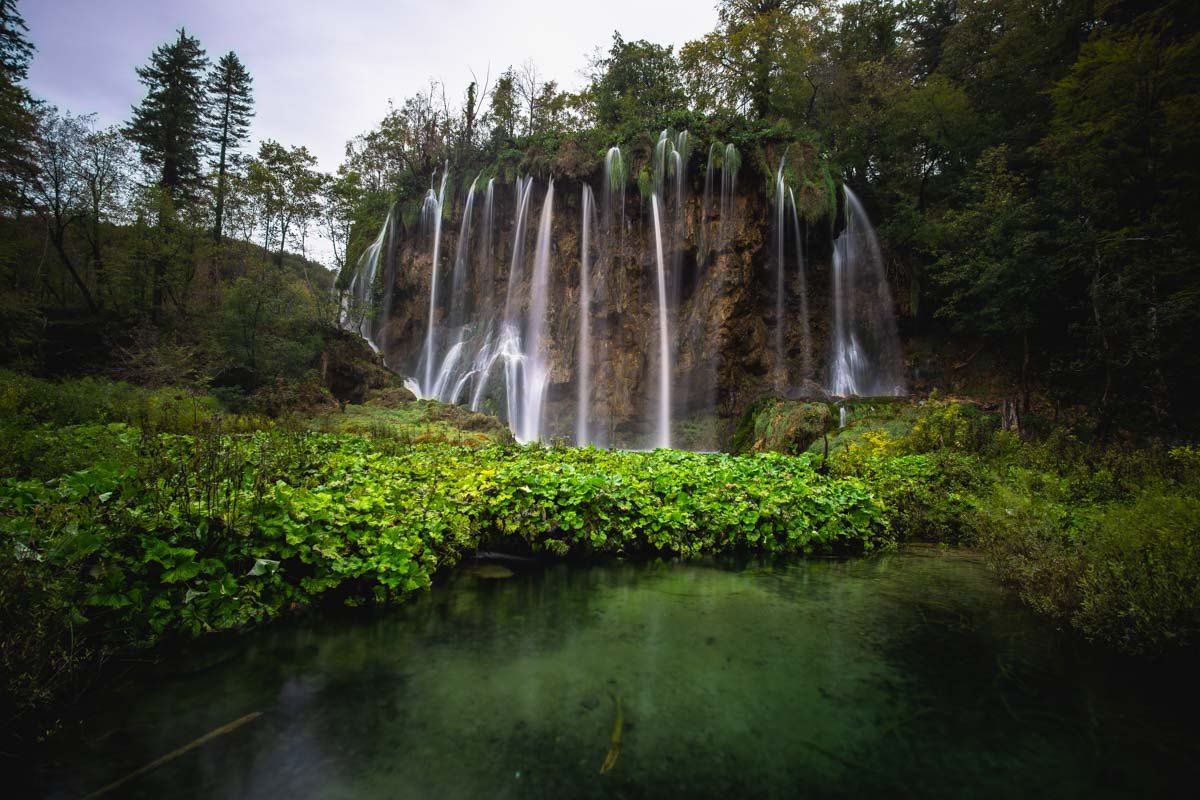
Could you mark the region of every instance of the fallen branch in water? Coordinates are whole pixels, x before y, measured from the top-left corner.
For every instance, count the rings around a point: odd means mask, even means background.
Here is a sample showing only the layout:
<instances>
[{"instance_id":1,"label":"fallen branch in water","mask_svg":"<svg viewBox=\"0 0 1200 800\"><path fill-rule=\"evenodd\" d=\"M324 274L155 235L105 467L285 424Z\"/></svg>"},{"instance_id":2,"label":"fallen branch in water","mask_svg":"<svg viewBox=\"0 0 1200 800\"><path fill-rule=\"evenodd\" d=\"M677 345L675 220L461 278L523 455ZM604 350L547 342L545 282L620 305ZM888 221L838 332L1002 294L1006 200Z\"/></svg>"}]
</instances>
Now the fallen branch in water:
<instances>
[{"instance_id":1,"label":"fallen branch in water","mask_svg":"<svg viewBox=\"0 0 1200 800\"><path fill-rule=\"evenodd\" d=\"M91 800L107 793L142 775L147 773L216 738L229 733L261 716L262 712L255 711L210 732L187 744L163 756L116 781L86 796L83 800Z\"/></svg>"},{"instance_id":2,"label":"fallen branch in water","mask_svg":"<svg viewBox=\"0 0 1200 800\"><path fill-rule=\"evenodd\" d=\"M620 753L623 724L623 712L620 699L617 695L610 693L615 705L616 713L616 718L610 742L610 748L600 769L600 774L605 774L612 770L618 760Z\"/></svg>"}]
</instances>

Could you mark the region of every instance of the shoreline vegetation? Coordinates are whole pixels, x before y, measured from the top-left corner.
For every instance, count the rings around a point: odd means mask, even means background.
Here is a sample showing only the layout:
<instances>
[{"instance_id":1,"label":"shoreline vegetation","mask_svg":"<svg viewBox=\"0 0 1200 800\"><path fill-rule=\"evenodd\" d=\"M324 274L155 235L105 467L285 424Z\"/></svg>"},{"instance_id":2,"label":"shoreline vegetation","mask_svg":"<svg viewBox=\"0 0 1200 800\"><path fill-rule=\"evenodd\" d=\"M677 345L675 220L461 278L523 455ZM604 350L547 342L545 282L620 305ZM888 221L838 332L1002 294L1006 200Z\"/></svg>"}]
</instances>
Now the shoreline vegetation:
<instances>
[{"instance_id":1,"label":"shoreline vegetation","mask_svg":"<svg viewBox=\"0 0 1200 800\"><path fill-rule=\"evenodd\" d=\"M854 556L914 540L976 547L1015 594L1052 624L1072 627L1097 643L1132 654L1153 655L1192 644L1200 627L1200 550L1194 534L1200 511L1200 450L1190 447L1123 448L1091 443L1063 425L1028 441L1000 428L999 417L958 401L858 404L846 429L827 430L798 454L641 452L515 444L495 419L385 390L364 405L272 418L228 413L215 397L175 388L144 389L93 377L53 382L5 372L0 378L4 481L0 484L0 593L5 719L35 720L82 689L107 659L168 640L249 627L316 604L383 605L428 587L437 572L482 549L549 557L685 557L745 553ZM759 404L750 414L790 414L787 402ZM772 421L748 420L748 428L771 429Z\"/></svg>"}]
</instances>

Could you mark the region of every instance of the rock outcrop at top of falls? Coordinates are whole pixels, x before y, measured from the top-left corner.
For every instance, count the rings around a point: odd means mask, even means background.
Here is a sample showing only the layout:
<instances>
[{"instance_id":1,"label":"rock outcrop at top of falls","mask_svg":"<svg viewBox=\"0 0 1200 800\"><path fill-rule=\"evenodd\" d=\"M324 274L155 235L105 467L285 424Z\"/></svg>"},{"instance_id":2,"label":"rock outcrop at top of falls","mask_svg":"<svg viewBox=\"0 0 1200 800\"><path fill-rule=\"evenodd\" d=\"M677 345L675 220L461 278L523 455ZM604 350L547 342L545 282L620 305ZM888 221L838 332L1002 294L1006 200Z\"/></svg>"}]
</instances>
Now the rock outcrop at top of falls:
<instances>
[{"instance_id":1,"label":"rock outcrop at top of falls","mask_svg":"<svg viewBox=\"0 0 1200 800\"><path fill-rule=\"evenodd\" d=\"M746 406L763 396L806 397L853 393L898 394L904 391L903 366L891 297L877 240L861 203L849 191L836 227L827 212L806 217L805 187L793 185L782 166L767 179L743 169L735 147L713 144L706 160L694 157L688 135L663 133L640 182L631 182L615 147L588 181L518 179L512 184L442 173L434 178L419 219L407 219L395 208L360 261L346 300L345 326L363 333L418 395L469 406L505 418L518 439L639 448L664 445L714 450L725 444Z\"/></svg>"}]
</instances>

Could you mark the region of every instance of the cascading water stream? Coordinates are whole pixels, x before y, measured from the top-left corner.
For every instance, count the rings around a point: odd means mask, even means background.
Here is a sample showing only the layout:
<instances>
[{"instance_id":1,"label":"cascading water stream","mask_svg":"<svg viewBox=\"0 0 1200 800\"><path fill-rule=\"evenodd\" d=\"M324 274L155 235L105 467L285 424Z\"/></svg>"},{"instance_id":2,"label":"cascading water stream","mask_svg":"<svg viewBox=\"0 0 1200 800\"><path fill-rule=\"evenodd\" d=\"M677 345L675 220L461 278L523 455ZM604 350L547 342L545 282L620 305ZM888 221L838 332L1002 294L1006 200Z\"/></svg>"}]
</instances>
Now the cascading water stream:
<instances>
[{"instance_id":1,"label":"cascading water stream","mask_svg":"<svg viewBox=\"0 0 1200 800\"><path fill-rule=\"evenodd\" d=\"M739 155L732 143L709 145L701 196L689 207L688 152L693 145L688 132L662 131L652 152L650 206L639 220L641 243L653 232L654 290L635 271L620 242L631 227L623 212L628 175L621 150L614 146L605 154L602 192L584 183L580 200L578 307L552 303L566 272L552 263L554 186L548 186L538 221L532 218L532 177L524 176L514 183L511 225L497 225L495 215L509 208L495 181L465 183L452 261L441 264L442 222L448 216L449 165L432 183L423 203L420 249L430 257L428 314L425 341L386 340L385 332L420 322L420 305L395 318L371 306L386 306L394 291L378 292L416 281L382 274L393 269L400 211L391 208L381 230L359 259L343 297L342 326L361 333L372 347L407 365L417 379L405 381L419 396L494 411L498 402L516 439L525 443L573 433L575 443L670 447L674 440L688 447L720 447L718 398L725 396L726 345L739 328L726 326L733 279L748 262L729 245L750 246L758 237L741 235L737 220ZM902 393L903 374L894 315L878 242L857 196L845 189L845 226L834 244L829 335L828 386L836 396ZM775 266L766 314L774 313L774 368L766 382L781 393L813 375L811 287L796 192L788 186L786 152L772 180L774 236L763 243ZM794 241L795 278L788 274L788 238ZM489 375L502 368L504 385L490 382ZM639 387L631 397L621 397L619 387ZM675 431L675 416L688 421Z\"/></svg>"},{"instance_id":2,"label":"cascading water stream","mask_svg":"<svg viewBox=\"0 0 1200 800\"><path fill-rule=\"evenodd\" d=\"M727 222L732 222L737 173L740 166L740 155L733 143L728 143L725 148L724 156L721 167L721 195L719 212L720 218L718 227L717 252L722 252L725 242Z\"/></svg>"},{"instance_id":3,"label":"cascading water stream","mask_svg":"<svg viewBox=\"0 0 1200 800\"><path fill-rule=\"evenodd\" d=\"M485 308L485 316L489 317L494 313L493 302L495 286L493 233L494 229L494 189L495 179L491 178L487 181L482 219L483 234L480 238L480 251L478 256L479 266L480 282Z\"/></svg>"},{"instance_id":4,"label":"cascading water stream","mask_svg":"<svg viewBox=\"0 0 1200 800\"><path fill-rule=\"evenodd\" d=\"M802 339L802 377L806 380L812 379L812 354L806 269L803 250L803 242L798 212L793 191L789 188L788 193L791 206L796 255L797 270L799 277L800 305L800 319Z\"/></svg>"},{"instance_id":5,"label":"cascading water stream","mask_svg":"<svg viewBox=\"0 0 1200 800\"><path fill-rule=\"evenodd\" d=\"M614 146L608 150L605 158L603 195L603 221L606 234L611 239L615 226L618 237L618 247L622 240L624 229L626 172L620 147Z\"/></svg>"},{"instance_id":6,"label":"cascading water stream","mask_svg":"<svg viewBox=\"0 0 1200 800\"><path fill-rule=\"evenodd\" d=\"M465 290L469 259L472 230L472 218L477 178L470 185L464 207L456 248L455 261L451 287L450 313L447 319L447 327L454 331L463 326L469 313L468 296Z\"/></svg>"},{"instance_id":7,"label":"cascading water stream","mask_svg":"<svg viewBox=\"0 0 1200 800\"><path fill-rule=\"evenodd\" d=\"M667 309L667 295L662 230L658 200L657 196L651 195L651 202L655 237L658 297L659 305L659 342L660 346L658 416L656 435L656 447L670 448L671 420L670 378L672 370L670 360L670 342Z\"/></svg>"},{"instance_id":8,"label":"cascading water stream","mask_svg":"<svg viewBox=\"0 0 1200 800\"><path fill-rule=\"evenodd\" d=\"M533 273L531 277L529 309L525 340L528 351L522 369L523 387L518 439L522 443L538 441L542 434L542 416L548 379L547 348L545 328L549 283L554 187L552 179L548 185L536 241Z\"/></svg>"},{"instance_id":9,"label":"cascading water stream","mask_svg":"<svg viewBox=\"0 0 1200 800\"><path fill-rule=\"evenodd\" d=\"M383 249L386 241L392 230L394 208L390 208L378 235L363 253L356 266L355 272L347 289L341 312L341 325L344 329L357 331L376 353L382 352L382 345L376 340L375 329L376 325L372 314L373 296ZM386 307L380 317L386 319ZM385 298L391 293L385 291Z\"/></svg>"},{"instance_id":10,"label":"cascading water stream","mask_svg":"<svg viewBox=\"0 0 1200 800\"><path fill-rule=\"evenodd\" d=\"M593 192L586 182L582 188L579 323L578 352L578 390L576 420L576 444L582 446L591 442L589 429L591 386L591 301L590 254L592 223L595 215Z\"/></svg>"},{"instance_id":11,"label":"cascading water stream","mask_svg":"<svg viewBox=\"0 0 1200 800\"><path fill-rule=\"evenodd\" d=\"M900 395L904 393L903 366L893 305L877 237L861 203L849 187L843 186L845 201L845 228L834 243L832 287L833 328L829 392L838 396Z\"/></svg>"},{"instance_id":12,"label":"cascading water stream","mask_svg":"<svg viewBox=\"0 0 1200 800\"><path fill-rule=\"evenodd\" d=\"M430 299L425 355L424 381L421 387L421 396L430 397L434 381L433 374L436 346L436 323L438 268L440 251L442 215L448 172L448 163L443 171L439 193L435 196L431 187L426 197L422 212L423 220L433 225L433 238L431 264Z\"/></svg>"},{"instance_id":13,"label":"cascading water stream","mask_svg":"<svg viewBox=\"0 0 1200 800\"><path fill-rule=\"evenodd\" d=\"M775 371L774 384L776 393L782 393L786 384L786 366L784 350L785 308L786 283L785 278L785 205L787 199L783 173L786 157L786 152L780 162L775 181L775 223L776 243L775 264L776 270L775 293L775 316L774 331Z\"/></svg>"},{"instance_id":14,"label":"cascading water stream","mask_svg":"<svg viewBox=\"0 0 1200 800\"><path fill-rule=\"evenodd\" d=\"M713 182L717 167L717 161L721 156L721 142L714 142L708 146L708 163L704 168L704 196L700 203L700 263L707 263L709 246L708 235L708 220L712 204Z\"/></svg>"},{"instance_id":15,"label":"cascading water stream","mask_svg":"<svg viewBox=\"0 0 1200 800\"><path fill-rule=\"evenodd\" d=\"M513 230L512 251L504 314L504 324L507 326L516 324L520 304L519 293L523 275L524 244L529 205L533 180L531 176L517 181L516 194L515 217Z\"/></svg>"},{"instance_id":16,"label":"cascading water stream","mask_svg":"<svg viewBox=\"0 0 1200 800\"><path fill-rule=\"evenodd\" d=\"M521 309L519 296L523 274L524 241L533 181L532 177L517 180L515 201L516 201L511 260L504 313L497 354L504 362L507 417L509 424L516 436L520 430L523 355L519 313Z\"/></svg>"}]
</instances>

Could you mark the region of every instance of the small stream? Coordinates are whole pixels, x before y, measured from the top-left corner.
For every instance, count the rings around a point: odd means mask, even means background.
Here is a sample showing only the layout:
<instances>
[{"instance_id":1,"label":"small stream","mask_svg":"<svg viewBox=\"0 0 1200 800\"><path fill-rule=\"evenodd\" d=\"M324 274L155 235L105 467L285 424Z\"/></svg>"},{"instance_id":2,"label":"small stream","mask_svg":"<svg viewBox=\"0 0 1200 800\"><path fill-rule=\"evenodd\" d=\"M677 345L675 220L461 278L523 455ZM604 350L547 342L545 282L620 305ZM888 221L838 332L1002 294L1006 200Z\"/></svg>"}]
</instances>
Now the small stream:
<instances>
[{"instance_id":1,"label":"small stream","mask_svg":"<svg viewBox=\"0 0 1200 800\"><path fill-rule=\"evenodd\" d=\"M1196 675L1183 664L1125 660L1088 646L1017 607L973 553L936 548L911 548L853 561L562 564L516 569L465 566L410 604L389 611L305 616L230 639L202 643L131 672L99 693L33 761L34 796L77 798L99 789L220 727L258 711L261 715L106 793L106 797L184 798L799 797L1187 797L1200 781Z\"/></svg>"}]
</instances>

